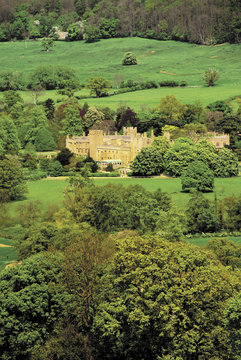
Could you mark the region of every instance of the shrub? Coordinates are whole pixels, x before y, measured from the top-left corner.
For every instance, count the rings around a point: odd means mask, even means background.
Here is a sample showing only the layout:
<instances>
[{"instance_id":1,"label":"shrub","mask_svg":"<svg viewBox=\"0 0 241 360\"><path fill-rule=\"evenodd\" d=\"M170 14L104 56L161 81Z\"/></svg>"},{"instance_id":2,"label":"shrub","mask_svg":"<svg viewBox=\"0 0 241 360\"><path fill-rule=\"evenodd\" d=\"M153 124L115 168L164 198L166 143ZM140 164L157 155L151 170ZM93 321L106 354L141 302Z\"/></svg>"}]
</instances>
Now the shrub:
<instances>
[{"instance_id":1,"label":"shrub","mask_svg":"<svg viewBox=\"0 0 241 360\"><path fill-rule=\"evenodd\" d=\"M124 55L123 59L122 60L122 65L135 65L137 64L137 60L135 54L134 54L131 52L126 52Z\"/></svg>"}]
</instances>

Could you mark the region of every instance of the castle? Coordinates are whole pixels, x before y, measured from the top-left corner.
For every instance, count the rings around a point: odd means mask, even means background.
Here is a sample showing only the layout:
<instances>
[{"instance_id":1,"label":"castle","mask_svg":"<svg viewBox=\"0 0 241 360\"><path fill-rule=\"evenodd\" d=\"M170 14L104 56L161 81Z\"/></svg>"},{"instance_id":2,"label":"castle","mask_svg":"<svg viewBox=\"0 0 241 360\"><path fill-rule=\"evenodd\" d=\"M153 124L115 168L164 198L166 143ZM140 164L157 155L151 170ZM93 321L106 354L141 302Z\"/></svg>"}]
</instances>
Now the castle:
<instances>
[{"instance_id":1,"label":"castle","mask_svg":"<svg viewBox=\"0 0 241 360\"><path fill-rule=\"evenodd\" d=\"M147 147L151 145L154 139L153 130L151 133L151 137L147 137L146 133L142 134L138 133L137 128L129 127L127 128L123 128L123 135L118 135L117 132L113 135L108 135L103 132L103 130L90 130L88 136L75 136L73 137L67 136L66 141L66 147L73 153L78 156L91 156L101 167L105 166L109 163L112 163L114 167L128 167L143 147ZM229 135L225 134L208 133L204 138L210 141L217 148L221 148L229 144ZM169 140L170 138L170 133L163 133Z\"/></svg>"},{"instance_id":2,"label":"castle","mask_svg":"<svg viewBox=\"0 0 241 360\"><path fill-rule=\"evenodd\" d=\"M153 131L150 138L146 133L143 134L137 133L137 129L132 127L127 128L123 128L123 135L118 135L117 132L113 135L104 134L103 130L90 130L88 136L77 136L71 137L67 136L66 141L66 147L72 152L78 156L89 156L102 165L106 165L111 162L115 167L118 166L128 167L129 165L134 159L138 153L143 147L147 147L151 145L154 139Z\"/></svg>"}]
</instances>

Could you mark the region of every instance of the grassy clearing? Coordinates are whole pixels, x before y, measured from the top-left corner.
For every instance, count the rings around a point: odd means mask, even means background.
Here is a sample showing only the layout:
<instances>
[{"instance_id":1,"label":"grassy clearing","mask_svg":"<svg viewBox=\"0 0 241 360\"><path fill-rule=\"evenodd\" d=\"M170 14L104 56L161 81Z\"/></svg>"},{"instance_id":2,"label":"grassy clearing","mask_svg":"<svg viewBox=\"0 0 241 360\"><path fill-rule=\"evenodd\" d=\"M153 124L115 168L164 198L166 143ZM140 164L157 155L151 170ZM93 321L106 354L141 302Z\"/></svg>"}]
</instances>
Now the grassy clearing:
<instances>
[{"instance_id":1,"label":"grassy clearing","mask_svg":"<svg viewBox=\"0 0 241 360\"><path fill-rule=\"evenodd\" d=\"M115 109L122 101L138 111L141 103L151 107L159 103L160 98L168 94L173 94L184 103L191 103L200 99L204 105L217 100L227 99L232 96L241 95L241 71L240 64L241 46L233 44L224 44L220 46L205 46L169 41L161 41L137 38L125 38L121 39L110 39L87 45L84 41L72 42L57 42L53 50L49 53L42 51L40 41L24 41L0 43L0 70L22 71L27 75L38 66L46 64L71 66L75 70L83 85L91 76L103 76L112 81L113 87L116 87L116 75L126 80L130 79L137 80L153 80L158 81L169 80L186 81L191 88L184 89L174 88L141 91L99 99L88 99L91 105L107 105ZM216 68L221 75L217 86L210 88L203 87L202 74L209 67ZM122 66L121 61L125 51L132 51L137 55L138 65L134 66ZM50 97L59 102L64 99L54 91L46 91L40 99L40 101ZM25 101L32 101L30 93L24 93ZM79 95L88 96L88 90L80 90Z\"/></svg>"},{"instance_id":2,"label":"grassy clearing","mask_svg":"<svg viewBox=\"0 0 241 360\"><path fill-rule=\"evenodd\" d=\"M185 240L188 242L194 245L201 246L201 247L206 246L207 242L211 239L216 237L214 236L210 237L208 237L192 238ZM241 244L241 236L227 236L222 238L227 238L231 240L237 244Z\"/></svg>"},{"instance_id":3,"label":"grassy clearing","mask_svg":"<svg viewBox=\"0 0 241 360\"><path fill-rule=\"evenodd\" d=\"M17 257L17 253L14 247L14 241L9 239L1 238L0 236L0 270L2 270L6 267L5 266L14 261L16 261ZM6 246L3 246L4 245Z\"/></svg>"}]
</instances>

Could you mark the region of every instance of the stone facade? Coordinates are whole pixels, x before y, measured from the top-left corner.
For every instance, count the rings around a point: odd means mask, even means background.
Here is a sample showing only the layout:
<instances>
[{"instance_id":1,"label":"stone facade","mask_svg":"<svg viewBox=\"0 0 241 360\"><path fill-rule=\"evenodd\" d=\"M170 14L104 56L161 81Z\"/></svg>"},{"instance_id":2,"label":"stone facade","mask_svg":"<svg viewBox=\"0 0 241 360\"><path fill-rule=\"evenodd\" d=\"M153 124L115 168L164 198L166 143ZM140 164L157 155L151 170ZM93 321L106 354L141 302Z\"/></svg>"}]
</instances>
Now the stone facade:
<instances>
[{"instance_id":1,"label":"stone facade","mask_svg":"<svg viewBox=\"0 0 241 360\"><path fill-rule=\"evenodd\" d=\"M101 130L90 130L89 135L87 136L79 136L71 137L67 136L66 143L66 147L72 152L78 156L89 156L101 164L105 164L111 162L117 166L128 167L142 148L150 146L154 139L153 131L150 138L146 133L142 134L138 133L136 128L129 127L123 129L123 135L117 135L117 132L113 135L107 135Z\"/></svg>"}]
</instances>

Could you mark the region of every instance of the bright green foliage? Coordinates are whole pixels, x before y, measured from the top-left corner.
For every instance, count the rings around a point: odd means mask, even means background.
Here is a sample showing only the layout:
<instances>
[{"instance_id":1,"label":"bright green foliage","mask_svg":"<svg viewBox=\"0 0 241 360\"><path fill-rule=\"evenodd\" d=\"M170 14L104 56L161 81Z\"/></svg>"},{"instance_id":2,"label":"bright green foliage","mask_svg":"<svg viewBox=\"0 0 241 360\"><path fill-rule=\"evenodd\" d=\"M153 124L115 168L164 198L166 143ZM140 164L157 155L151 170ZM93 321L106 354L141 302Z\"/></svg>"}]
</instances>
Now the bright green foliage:
<instances>
[{"instance_id":1,"label":"bright green foliage","mask_svg":"<svg viewBox=\"0 0 241 360\"><path fill-rule=\"evenodd\" d=\"M241 246L236 244L232 241L226 238L215 238L208 241L207 246L208 249L212 250L217 257L220 262L225 266L230 266L234 269L235 268L241 268Z\"/></svg>"},{"instance_id":2,"label":"bright green foliage","mask_svg":"<svg viewBox=\"0 0 241 360\"><path fill-rule=\"evenodd\" d=\"M183 113L185 109L184 105L173 95L168 95L163 98L162 98L158 107L158 111L161 113L162 117L162 121L166 124L170 125L179 126L182 124L183 118Z\"/></svg>"},{"instance_id":3,"label":"bright green foliage","mask_svg":"<svg viewBox=\"0 0 241 360\"><path fill-rule=\"evenodd\" d=\"M214 164L214 172L215 176L220 177L226 177L237 176L239 172L239 167L238 158L236 154L231 150L229 149L223 148L219 150L218 149L216 160Z\"/></svg>"},{"instance_id":4,"label":"bright green foliage","mask_svg":"<svg viewBox=\"0 0 241 360\"><path fill-rule=\"evenodd\" d=\"M136 65L137 63L136 55L131 52L126 52L124 55L123 59L122 60L122 65Z\"/></svg>"},{"instance_id":5,"label":"bright green foliage","mask_svg":"<svg viewBox=\"0 0 241 360\"><path fill-rule=\"evenodd\" d=\"M23 178L23 175L19 163L15 160L5 158L5 159L0 160L0 202L3 201L14 200L19 199L27 192Z\"/></svg>"},{"instance_id":6,"label":"bright green foliage","mask_svg":"<svg viewBox=\"0 0 241 360\"><path fill-rule=\"evenodd\" d=\"M65 116L63 120L62 121L62 130L63 134L72 136L75 135L82 135L83 133L82 118L81 120L79 109L76 107L72 105L67 105L64 111Z\"/></svg>"},{"instance_id":7,"label":"bright green foliage","mask_svg":"<svg viewBox=\"0 0 241 360\"><path fill-rule=\"evenodd\" d=\"M29 354L47 338L52 330L57 317L62 313L68 299L65 293L59 294L52 285L56 282L60 272L61 256L51 255L47 257L42 255L38 255L27 260L21 265L15 266L0 273L0 302L1 314L0 321L1 325L0 342L0 349L1 359L6 360L10 360L29 359Z\"/></svg>"},{"instance_id":8,"label":"bright green foliage","mask_svg":"<svg viewBox=\"0 0 241 360\"><path fill-rule=\"evenodd\" d=\"M38 131L42 128L46 128L47 122L47 120L44 108L41 106L36 106L24 114L23 119L21 126L19 130L19 137L23 146L24 146L28 143L30 143L34 144L35 142Z\"/></svg>"},{"instance_id":9,"label":"bright green foliage","mask_svg":"<svg viewBox=\"0 0 241 360\"><path fill-rule=\"evenodd\" d=\"M103 299L94 320L94 330L98 339L100 351L100 357L113 360L122 358L129 359L140 359L146 360L167 359L197 359L197 354L204 359L218 358L223 359L230 355L230 350L227 340L227 333L222 324L224 307L228 299L235 293L234 284L239 287L238 280L233 278L227 270L210 255L206 252L187 244L166 242L157 237L145 237L143 238L130 236L117 241L118 250L108 274L103 277L104 288Z\"/></svg>"},{"instance_id":10,"label":"bright green foliage","mask_svg":"<svg viewBox=\"0 0 241 360\"><path fill-rule=\"evenodd\" d=\"M217 221L217 217L214 205L212 205L210 201L203 196L202 193L194 192L187 205L186 214L187 221L188 231L192 233L201 233L214 232L218 226Z\"/></svg>"},{"instance_id":11,"label":"bright green foliage","mask_svg":"<svg viewBox=\"0 0 241 360\"><path fill-rule=\"evenodd\" d=\"M98 124L104 121L105 117L103 113L95 108L96 107L89 107L85 115L83 122L83 125L87 131L89 129L95 124Z\"/></svg>"},{"instance_id":12,"label":"bright green foliage","mask_svg":"<svg viewBox=\"0 0 241 360\"><path fill-rule=\"evenodd\" d=\"M37 133L36 136L35 141L35 145L36 151L42 152L43 151L50 151L56 149L56 144L51 133L48 129L44 128L40 128Z\"/></svg>"},{"instance_id":13,"label":"bright green foliage","mask_svg":"<svg viewBox=\"0 0 241 360\"><path fill-rule=\"evenodd\" d=\"M187 229L186 224L187 222L185 214L181 211L180 212L179 208L173 205L166 211L160 211L156 226L157 230L156 231L157 233L160 237L170 241L172 242L184 240L184 233Z\"/></svg>"},{"instance_id":14,"label":"bright green foliage","mask_svg":"<svg viewBox=\"0 0 241 360\"><path fill-rule=\"evenodd\" d=\"M95 95L98 97L104 96L110 87L111 89L111 82L103 77L96 77L89 79L87 84L86 87L86 88L91 90L91 94Z\"/></svg>"},{"instance_id":15,"label":"bright green foliage","mask_svg":"<svg viewBox=\"0 0 241 360\"><path fill-rule=\"evenodd\" d=\"M0 116L0 132L1 136L0 139L0 143L3 149L2 153L0 150L0 154L6 153L10 153L14 154L19 152L21 146L19 141L16 127L13 122L11 118L5 115L6 116Z\"/></svg>"},{"instance_id":16,"label":"bright green foliage","mask_svg":"<svg viewBox=\"0 0 241 360\"><path fill-rule=\"evenodd\" d=\"M170 147L170 143L166 137L157 137L154 141L151 146L147 148L143 148L138 154L131 164L131 168L133 175L140 176L146 176L157 175L161 174L164 170L164 156Z\"/></svg>"},{"instance_id":17,"label":"bright green foliage","mask_svg":"<svg viewBox=\"0 0 241 360\"><path fill-rule=\"evenodd\" d=\"M165 161L165 170L169 175L174 176L180 176L181 174L187 167L191 162L196 160L195 150L195 146L193 141L189 139L185 138L178 138L175 142L173 146L169 149L165 155L164 159Z\"/></svg>"},{"instance_id":18,"label":"bright green foliage","mask_svg":"<svg viewBox=\"0 0 241 360\"><path fill-rule=\"evenodd\" d=\"M186 192L188 192L194 189L198 191L204 192L208 192L213 191L214 183L214 174L212 170L204 163L201 161L195 161L190 163L186 169L182 172L181 176L182 190Z\"/></svg>"},{"instance_id":19,"label":"bright green foliage","mask_svg":"<svg viewBox=\"0 0 241 360\"><path fill-rule=\"evenodd\" d=\"M209 68L209 69L205 71L203 75L203 79L205 83L208 87L216 85L215 84L215 83L219 78L220 77L216 69L213 69Z\"/></svg>"},{"instance_id":20,"label":"bright green foliage","mask_svg":"<svg viewBox=\"0 0 241 360\"><path fill-rule=\"evenodd\" d=\"M241 329L240 325L241 319L241 292L240 294L233 298L229 303L227 308L225 312L225 325L227 330L229 334L229 339L231 343L232 349L232 358L235 360L240 360L241 358Z\"/></svg>"}]
</instances>

